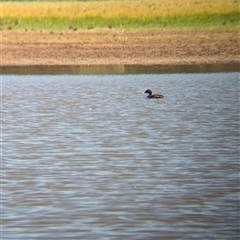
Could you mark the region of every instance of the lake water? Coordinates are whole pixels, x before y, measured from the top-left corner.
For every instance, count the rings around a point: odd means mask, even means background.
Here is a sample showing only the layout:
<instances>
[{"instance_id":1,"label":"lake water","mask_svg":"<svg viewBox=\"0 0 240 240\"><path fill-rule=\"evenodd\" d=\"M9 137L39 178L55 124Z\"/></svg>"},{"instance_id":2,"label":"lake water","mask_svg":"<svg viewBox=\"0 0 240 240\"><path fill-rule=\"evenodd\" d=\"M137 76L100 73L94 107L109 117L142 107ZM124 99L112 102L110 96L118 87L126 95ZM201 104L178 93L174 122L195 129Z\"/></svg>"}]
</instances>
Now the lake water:
<instances>
[{"instance_id":1,"label":"lake water","mask_svg":"<svg viewBox=\"0 0 240 240\"><path fill-rule=\"evenodd\" d=\"M109 75L1 75L2 112L1 117L2 146L1 161L1 239L130 239L142 240L153 239L239 239L239 82L239 72L226 73ZM147 99L143 92L148 88L165 95L165 99Z\"/></svg>"}]
</instances>

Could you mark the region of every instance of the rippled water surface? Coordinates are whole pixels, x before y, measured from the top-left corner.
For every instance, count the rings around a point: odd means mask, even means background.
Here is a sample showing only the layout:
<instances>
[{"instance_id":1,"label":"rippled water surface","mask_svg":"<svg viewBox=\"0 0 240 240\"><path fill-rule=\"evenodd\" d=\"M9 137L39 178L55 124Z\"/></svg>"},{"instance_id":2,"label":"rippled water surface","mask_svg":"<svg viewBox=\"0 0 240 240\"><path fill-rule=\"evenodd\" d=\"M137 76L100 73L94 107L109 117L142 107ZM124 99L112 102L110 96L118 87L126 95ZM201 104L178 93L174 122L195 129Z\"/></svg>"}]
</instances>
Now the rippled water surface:
<instances>
[{"instance_id":1,"label":"rippled water surface","mask_svg":"<svg viewBox=\"0 0 240 240\"><path fill-rule=\"evenodd\" d=\"M166 239L239 239L239 73L182 74L100 75L41 75L1 75L2 95L1 119L2 123L2 203L1 238L6 239ZM165 95L165 99L147 99L143 93L146 87Z\"/></svg>"}]
</instances>

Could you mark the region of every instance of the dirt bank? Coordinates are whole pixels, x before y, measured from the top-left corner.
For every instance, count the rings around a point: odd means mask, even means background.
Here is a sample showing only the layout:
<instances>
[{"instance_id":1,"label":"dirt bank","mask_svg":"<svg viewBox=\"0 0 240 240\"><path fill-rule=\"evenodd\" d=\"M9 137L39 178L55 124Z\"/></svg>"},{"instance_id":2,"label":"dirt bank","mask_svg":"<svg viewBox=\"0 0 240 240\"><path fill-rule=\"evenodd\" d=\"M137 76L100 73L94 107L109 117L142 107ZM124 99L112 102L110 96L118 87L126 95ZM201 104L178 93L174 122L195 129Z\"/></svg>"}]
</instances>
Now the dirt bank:
<instances>
[{"instance_id":1,"label":"dirt bank","mask_svg":"<svg viewBox=\"0 0 240 240\"><path fill-rule=\"evenodd\" d=\"M110 64L147 65L172 65L230 63L236 63L240 62L239 35L239 31L222 31L178 30L118 30L110 29L108 30L85 30L58 32L50 31L2 31L1 52L1 62L2 66L50 65L106 65Z\"/></svg>"}]
</instances>

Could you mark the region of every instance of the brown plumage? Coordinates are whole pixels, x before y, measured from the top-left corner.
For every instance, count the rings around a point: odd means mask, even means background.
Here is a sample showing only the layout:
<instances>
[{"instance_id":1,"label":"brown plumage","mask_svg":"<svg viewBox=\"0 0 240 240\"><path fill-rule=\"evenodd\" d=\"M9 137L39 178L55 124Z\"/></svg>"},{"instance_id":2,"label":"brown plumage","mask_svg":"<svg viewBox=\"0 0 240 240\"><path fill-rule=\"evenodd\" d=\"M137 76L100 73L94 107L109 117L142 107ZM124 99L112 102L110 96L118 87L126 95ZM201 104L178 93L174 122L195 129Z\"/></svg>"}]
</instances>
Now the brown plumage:
<instances>
[{"instance_id":1,"label":"brown plumage","mask_svg":"<svg viewBox=\"0 0 240 240\"><path fill-rule=\"evenodd\" d=\"M151 98L163 98L165 97L161 94L152 94L152 91L149 89L148 89L143 93L146 93L150 94L146 97Z\"/></svg>"}]
</instances>

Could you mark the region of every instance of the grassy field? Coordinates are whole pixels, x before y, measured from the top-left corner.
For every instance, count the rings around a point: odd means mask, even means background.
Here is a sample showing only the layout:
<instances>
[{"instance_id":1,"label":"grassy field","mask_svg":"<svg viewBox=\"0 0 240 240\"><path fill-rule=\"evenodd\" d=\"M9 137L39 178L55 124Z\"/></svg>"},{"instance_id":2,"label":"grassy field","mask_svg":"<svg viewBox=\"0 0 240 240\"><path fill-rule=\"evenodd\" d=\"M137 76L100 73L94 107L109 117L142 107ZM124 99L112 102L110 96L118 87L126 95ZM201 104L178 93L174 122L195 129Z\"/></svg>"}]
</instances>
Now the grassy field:
<instances>
[{"instance_id":1,"label":"grassy field","mask_svg":"<svg viewBox=\"0 0 240 240\"><path fill-rule=\"evenodd\" d=\"M239 8L240 0L147 0L111 0L91 1L56 1L52 2L26 1L11 1L1 2L1 30L66 30L71 30L101 28L124 28L128 29L145 28L180 28L229 29L237 29L239 26L239 16L240 10Z\"/></svg>"}]
</instances>

